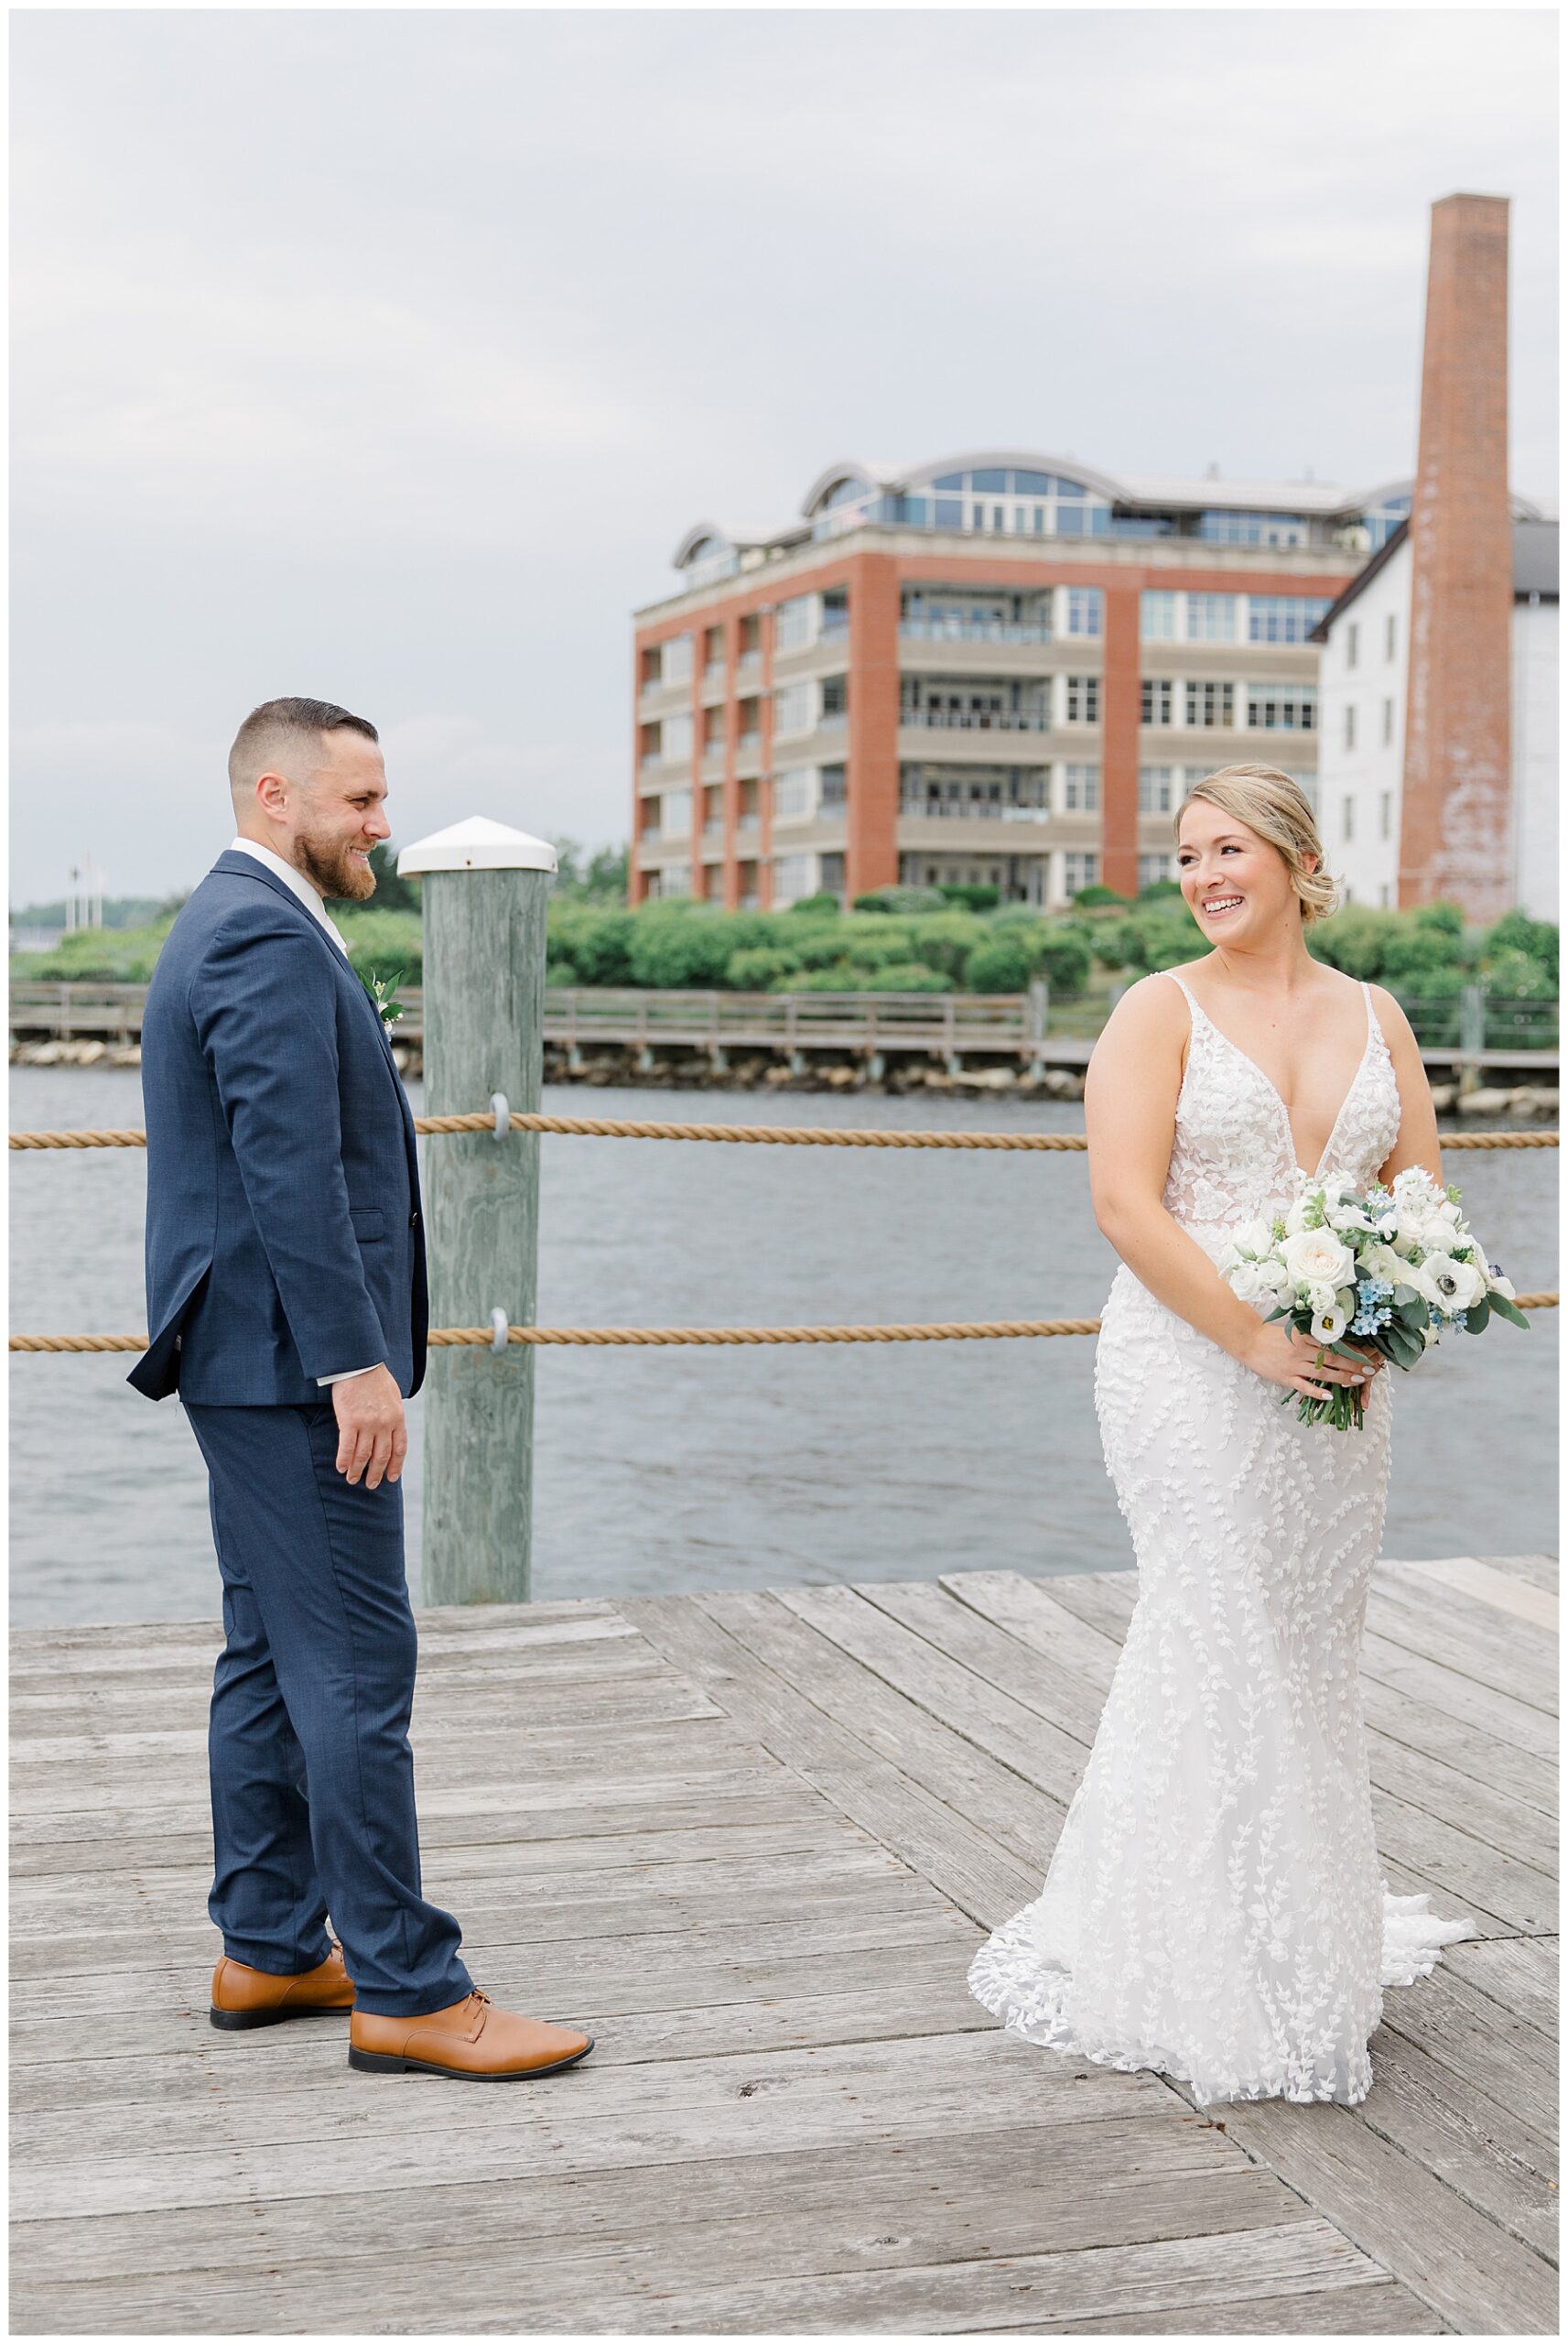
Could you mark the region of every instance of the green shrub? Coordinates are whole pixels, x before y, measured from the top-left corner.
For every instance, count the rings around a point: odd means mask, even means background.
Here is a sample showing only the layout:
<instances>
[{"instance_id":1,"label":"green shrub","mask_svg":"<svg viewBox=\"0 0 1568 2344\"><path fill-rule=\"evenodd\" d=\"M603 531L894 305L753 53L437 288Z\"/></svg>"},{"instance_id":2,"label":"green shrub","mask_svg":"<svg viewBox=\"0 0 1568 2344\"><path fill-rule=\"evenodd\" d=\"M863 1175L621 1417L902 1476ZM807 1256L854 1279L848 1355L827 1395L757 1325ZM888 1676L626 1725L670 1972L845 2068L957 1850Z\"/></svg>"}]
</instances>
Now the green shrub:
<instances>
[{"instance_id":1,"label":"green shrub","mask_svg":"<svg viewBox=\"0 0 1568 2344\"><path fill-rule=\"evenodd\" d=\"M943 971L955 986L959 981L968 952L986 932L986 925L973 914L949 910L909 920L906 932L912 948L909 959Z\"/></svg>"},{"instance_id":2,"label":"green shrub","mask_svg":"<svg viewBox=\"0 0 1568 2344\"><path fill-rule=\"evenodd\" d=\"M943 884L936 890L943 899L956 907L976 913L983 913L996 909L1000 900L1000 889L993 884L978 883L974 884Z\"/></svg>"},{"instance_id":3,"label":"green shrub","mask_svg":"<svg viewBox=\"0 0 1568 2344\"><path fill-rule=\"evenodd\" d=\"M1464 937L1465 926L1465 917L1461 906L1450 901L1439 899L1412 908L1407 917L1411 921L1421 926L1435 928L1456 941Z\"/></svg>"},{"instance_id":4,"label":"green shrub","mask_svg":"<svg viewBox=\"0 0 1568 2344\"><path fill-rule=\"evenodd\" d=\"M1387 937L1382 958L1382 980L1394 989L1415 974L1456 968L1455 939L1446 928L1414 917L1395 920Z\"/></svg>"},{"instance_id":5,"label":"green shrub","mask_svg":"<svg viewBox=\"0 0 1568 2344\"><path fill-rule=\"evenodd\" d=\"M1522 952L1548 971L1554 989L1559 976L1559 929L1556 924L1533 919L1521 910L1511 910L1494 925L1485 940L1485 951L1487 960L1505 952Z\"/></svg>"},{"instance_id":6,"label":"green shrub","mask_svg":"<svg viewBox=\"0 0 1568 2344\"><path fill-rule=\"evenodd\" d=\"M362 979L377 979L400 990L423 986L422 924L418 912L374 909L351 910L340 908L332 915L345 943L351 966Z\"/></svg>"},{"instance_id":7,"label":"green shrub","mask_svg":"<svg viewBox=\"0 0 1568 2344\"><path fill-rule=\"evenodd\" d=\"M628 956L633 985L664 989L706 989L720 987L726 982L729 960L737 942L729 922L722 915L662 906L635 915Z\"/></svg>"},{"instance_id":8,"label":"green shrub","mask_svg":"<svg viewBox=\"0 0 1568 2344\"><path fill-rule=\"evenodd\" d=\"M821 969L778 980L771 989L775 992L836 992L943 993L952 989L946 975L917 962L888 962L874 968L850 968Z\"/></svg>"},{"instance_id":9,"label":"green shrub","mask_svg":"<svg viewBox=\"0 0 1568 2344\"><path fill-rule=\"evenodd\" d=\"M576 971L576 981L585 986L622 987L632 985L631 948L636 916L622 907L590 908L584 905L564 904L551 906L548 922L549 952L552 963L557 952Z\"/></svg>"},{"instance_id":10,"label":"green shrub","mask_svg":"<svg viewBox=\"0 0 1568 2344\"><path fill-rule=\"evenodd\" d=\"M803 964L799 954L793 950L769 946L752 946L732 953L728 964L727 983L738 991L766 991L801 970Z\"/></svg>"},{"instance_id":11,"label":"green shrub","mask_svg":"<svg viewBox=\"0 0 1568 2344\"><path fill-rule=\"evenodd\" d=\"M964 982L967 988L977 993L1011 993L1025 992L1035 969L1027 933L1017 926L998 930L971 948L965 962Z\"/></svg>"},{"instance_id":12,"label":"green shrub","mask_svg":"<svg viewBox=\"0 0 1568 2344\"><path fill-rule=\"evenodd\" d=\"M944 906L944 899L940 892L933 888L890 885L853 898L853 910L905 915L926 911L940 911Z\"/></svg>"},{"instance_id":13,"label":"green shrub","mask_svg":"<svg viewBox=\"0 0 1568 2344\"><path fill-rule=\"evenodd\" d=\"M1035 947L1033 957L1035 973L1045 975L1054 992L1066 997L1081 994L1090 982L1095 956L1089 939L1081 930L1060 922L1043 923Z\"/></svg>"},{"instance_id":14,"label":"green shrub","mask_svg":"<svg viewBox=\"0 0 1568 2344\"><path fill-rule=\"evenodd\" d=\"M1382 976L1388 943L1397 925L1398 914L1354 905L1342 909L1325 921L1312 923L1305 931L1307 946L1313 956L1358 980L1377 980Z\"/></svg>"},{"instance_id":15,"label":"green shrub","mask_svg":"<svg viewBox=\"0 0 1568 2344\"><path fill-rule=\"evenodd\" d=\"M1556 972L1532 953L1518 949L1490 950L1483 980L1486 992L1492 996L1535 1000L1554 998L1557 991Z\"/></svg>"},{"instance_id":16,"label":"green shrub","mask_svg":"<svg viewBox=\"0 0 1568 2344\"><path fill-rule=\"evenodd\" d=\"M813 895L798 899L785 907L782 916L793 919L804 917L838 918L841 909L839 899L831 893L819 893Z\"/></svg>"},{"instance_id":17,"label":"green shrub","mask_svg":"<svg viewBox=\"0 0 1568 2344\"><path fill-rule=\"evenodd\" d=\"M1104 908L1127 908L1130 900L1098 884L1076 891L1071 899L1075 905L1091 910Z\"/></svg>"},{"instance_id":18,"label":"green shrub","mask_svg":"<svg viewBox=\"0 0 1568 2344\"><path fill-rule=\"evenodd\" d=\"M74 982L144 983L148 981L173 920L172 916L135 928L83 930L66 937L49 952L16 956L11 962L12 982Z\"/></svg>"}]
</instances>

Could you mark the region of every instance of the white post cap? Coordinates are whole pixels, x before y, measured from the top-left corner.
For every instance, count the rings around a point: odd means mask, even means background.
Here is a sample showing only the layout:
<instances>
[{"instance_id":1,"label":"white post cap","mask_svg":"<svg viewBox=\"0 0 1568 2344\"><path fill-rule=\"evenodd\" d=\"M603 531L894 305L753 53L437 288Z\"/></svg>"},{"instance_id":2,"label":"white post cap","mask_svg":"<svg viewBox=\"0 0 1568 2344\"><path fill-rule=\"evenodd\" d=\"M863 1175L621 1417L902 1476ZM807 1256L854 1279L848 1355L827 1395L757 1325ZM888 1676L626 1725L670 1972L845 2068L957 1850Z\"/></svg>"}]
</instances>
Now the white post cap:
<instances>
[{"instance_id":1,"label":"white post cap","mask_svg":"<svg viewBox=\"0 0 1568 2344\"><path fill-rule=\"evenodd\" d=\"M556 851L548 842L484 817L472 817L404 848L398 855L397 873L404 876L447 871L524 869L555 872L558 866Z\"/></svg>"}]
</instances>

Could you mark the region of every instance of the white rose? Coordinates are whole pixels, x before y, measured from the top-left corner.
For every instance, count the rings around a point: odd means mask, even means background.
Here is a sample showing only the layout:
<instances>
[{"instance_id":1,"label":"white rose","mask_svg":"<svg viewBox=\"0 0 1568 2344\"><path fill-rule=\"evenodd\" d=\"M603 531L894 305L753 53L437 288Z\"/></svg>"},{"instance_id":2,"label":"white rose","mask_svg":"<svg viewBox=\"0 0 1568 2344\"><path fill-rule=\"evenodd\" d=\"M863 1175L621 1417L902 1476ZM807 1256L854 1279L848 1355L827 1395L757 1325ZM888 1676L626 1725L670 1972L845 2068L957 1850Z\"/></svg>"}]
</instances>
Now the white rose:
<instances>
[{"instance_id":1,"label":"white rose","mask_svg":"<svg viewBox=\"0 0 1568 2344\"><path fill-rule=\"evenodd\" d=\"M1230 1234L1230 1244L1238 1254L1259 1256L1266 1254L1271 1251L1273 1242L1271 1220L1260 1216L1238 1225Z\"/></svg>"},{"instance_id":2,"label":"white rose","mask_svg":"<svg viewBox=\"0 0 1568 2344\"><path fill-rule=\"evenodd\" d=\"M1334 1290L1354 1279L1355 1263L1351 1252L1329 1229L1322 1228L1289 1234L1281 1245L1281 1253L1290 1275L1297 1283L1325 1286Z\"/></svg>"},{"instance_id":3,"label":"white rose","mask_svg":"<svg viewBox=\"0 0 1568 2344\"><path fill-rule=\"evenodd\" d=\"M1304 1288L1304 1298L1307 1306L1316 1317L1334 1309L1336 1302L1336 1290L1332 1285L1314 1281Z\"/></svg>"},{"instance_id":4,"label":"white rose","mask_svg":"<svg viewBox=\"0 0 1568 2344\"><path fill-rule=\"evenodd\" d=\"M1374 1278L1394 1284L1408 1282L1408 1264L1387 1244L1375 1243L1363 1250L1359 1260L1363 1271Z\"/></svg>"},{"instance_id":5,"label":"white rose","mask_svg":"<svg viewBox=\"0 0 1568 2344\"><path fill-rule=\"evenodd\" d=\"M1273 1286L1260 1275L1260 1265L1242 1261L1228 1275L1228 1282L1240 1299L1249 1303L1259 1303L1273 1299Z\"/></svg>"}]
</instances>

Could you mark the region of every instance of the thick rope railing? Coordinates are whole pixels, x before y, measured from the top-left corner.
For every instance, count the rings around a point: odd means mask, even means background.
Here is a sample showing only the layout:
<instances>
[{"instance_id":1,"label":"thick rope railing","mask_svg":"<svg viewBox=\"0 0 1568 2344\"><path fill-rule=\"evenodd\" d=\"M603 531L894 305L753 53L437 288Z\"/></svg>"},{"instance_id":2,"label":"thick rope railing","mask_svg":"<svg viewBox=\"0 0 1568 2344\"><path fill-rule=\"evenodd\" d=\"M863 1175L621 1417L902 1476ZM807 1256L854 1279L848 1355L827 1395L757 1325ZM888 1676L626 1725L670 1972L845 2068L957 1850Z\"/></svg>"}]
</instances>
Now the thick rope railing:
<instances>
[{"instance_id":1,"label":"thick rope railing","mask_svg":"<svg viewBox=\"0 0 1568 2344\"><path fill-rule=\"evenodd\" d=\"M1085 1134L1009 1133L671 1123L620 1119L556 1116L512 1112L509 1129L554 1134L746 1144L883 1148L944 1148L1013 1152L1076 1152L1087 1148ZM11 1150L146 1147L146 1132L135 1129L12 1131L8 1136ZM1440 1136L1444 1150L1557 1147L1558 1131L1450 1133ZM491 1110L460 1115L416 1117L416 1131L430 1136L495 1131L496 1117Z\"/></svg>"},{"instance_id":2,"label":"thick rope railing","mask_svg":"<svg viewBox=\"0 0 1568 2344\"><path fill-rule=\"evenodd\" d=\"M1098 1318L1064 1318L1034 1321L952 1322L920 1324L715 1328L509 1328L508 1341L514 1345L597 1347L693 1347L1033 1339L1095 1335L1101 1329ZM10 1336L9 1348L12 1352L122 1353L145 1351L148 1339L137 1334ZM431 1329L427 1347L491 1347L495 1339L492 1328ZM1556 1291L1517 1296L1517 1307L1528 1310L1559 1308Z\"/></svg>"}]
</instances>

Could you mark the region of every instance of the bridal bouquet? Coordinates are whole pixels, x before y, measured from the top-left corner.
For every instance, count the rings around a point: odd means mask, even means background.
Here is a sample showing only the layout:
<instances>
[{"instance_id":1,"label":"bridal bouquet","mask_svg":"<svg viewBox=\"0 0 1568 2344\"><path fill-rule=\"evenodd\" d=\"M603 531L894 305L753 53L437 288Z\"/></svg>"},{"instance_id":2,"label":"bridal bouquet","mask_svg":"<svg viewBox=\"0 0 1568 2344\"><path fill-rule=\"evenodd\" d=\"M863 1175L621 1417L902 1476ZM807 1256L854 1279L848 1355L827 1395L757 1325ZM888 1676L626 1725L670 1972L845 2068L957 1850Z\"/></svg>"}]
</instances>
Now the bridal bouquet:
<instances>
[{"instance_id":1,"label":"bridal bouquet","mask_svg":"<svg viewBox=\"0 0 1568 2344\"><path fill-rule=\"evenodd\" d=\"M1411 1167L1396 1175L1390 1188L1299 1176L1298 1194L1284 1215L1244 1221L1231 1230L1218 1264L1221 1274L1243 1300L1272 1303L1267 1320L1285 1319L1327 1351L1357 1358L1356 1342L1373 1345L1393 1364L1408 1371L1448 1329L1478 1334L1495 1315L1523 1328L1530 1323L1514 1303L1514 1288L1495 1263L1489 1264L1464 1219L1458 1187L1439 1188L1424 1168ZM1361 1389L1342 1385L1322 1398L1282 1393L1281 1405L1295 1395L1302 1422L1327 1421L1338 1429L1361 1428L1364 1411Z\"/></svg>"}]
</instances>

